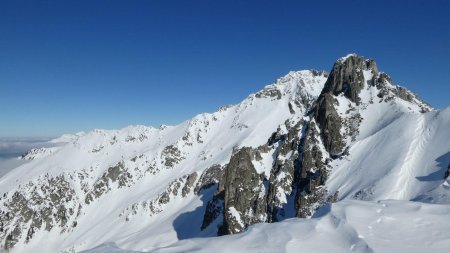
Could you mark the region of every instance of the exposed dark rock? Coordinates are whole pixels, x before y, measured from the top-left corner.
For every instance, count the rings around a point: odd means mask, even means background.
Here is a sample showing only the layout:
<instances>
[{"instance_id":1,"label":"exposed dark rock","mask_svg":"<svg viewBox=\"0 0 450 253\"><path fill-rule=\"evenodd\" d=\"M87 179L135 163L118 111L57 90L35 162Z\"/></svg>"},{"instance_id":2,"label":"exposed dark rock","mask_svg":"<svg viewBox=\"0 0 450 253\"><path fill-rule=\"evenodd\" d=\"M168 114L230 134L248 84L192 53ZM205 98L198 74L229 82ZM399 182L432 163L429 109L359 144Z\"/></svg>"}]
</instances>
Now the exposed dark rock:
<instances>
[{"instance_id":1,"label":"exposed dark rock","mask_svg":"<svg viewBox=\"0 0 450 253\"><path fill-rule=\"evenodd\" d=\"M325 196L326 190L323 186L327 178L328 173L323 161L324 158L319 146L319 135L316 129L314 122L310 122L308 126L304 139L302 141L301 147L303 151L301 159L299 161L299 167L296 171L295 179L297 192L295 205L296 209L296 216L304 218L312 215L313 211L317 208L317 204L321 202Z\"/></svg>"},{"instance_id":2,"label":"exposed dark rock","mask_svg":"<svg viewBox=\"0 0 450 253\"><path fill-rule=\"evenodd\" d=\"M268 140L267 144L270 145L271 145L279 141L280 141L281 137L282 139L283 137L281 134L281 129L282 128L278 127L276 132L272 133L271 137Z\"/></svg>"},{"instance_id":3,"label":"exposed dark rock","mask_svg":"<svg viewBox=\"0 0 450 253\"><path fill-rule=\"evenodd\" d=\"M220 229L223 225L223 220L224 198L224 191L221 192L217 193L213 196L213 198L207 204L204 216L201 227L201 230L203 230L209 226L217 219L222 218L220 221L218 229L220 230ZM221 234L226 234L223 232L221 232Z\"/></svg>"},{"instance_id":4,"label":"exposed dark rock","mask_svg":"<svg viewBox=\"0 0 450 253\"><path fill-rule=\"evenodd\" d=\"M255 223L266 221L266 199L267 181L265 181L263 174L258 174L251 161L261 159L259 151L248 148L241 148L234 151L229 162L224 168L216 191L213 197L207 204L201 229L204 229L210 225L217 219L222 219L218 222L219 226L218 235L238 233L242 231L248 226ZM211 175L218 175L219 171L218 167L212 169L208 169L209 172L203 175L200 180L206 182L211 181Z\"/></svg>"},{"instance_id":5,"label":"exposed dark rock","mask_svg":"<svg viewBox=\"0 0 450 253\"><path fill-rule=\"evenodd\" d=\"M390 76L383 72L381 72L377 75L374 75L371 82L372 82L372 85L376 87L380 90L381 90L386 87L387 82L388 83L392 83Z\"/></svg>"},{"instance_id":6,"label":"exposed dark rock","mask_svg":"<svg viewBox=\"0 0 450 253\"><path fill-rule=\"evenodd\" d=\"M198 194L203 190L208 188L211 187L219 182L223 175L224 170L223 169L220 165L214 165L204 171L200 177L194 189L194 194Z\"/></svg>"},{"instance_id":7,"label":"exposed dark rock","mask_svg":"<svg viewBox=\"0 0 450 253\"><path fill-rule=\"evenodd\" d=\"M340 131L343 125L343 120L338 114L335 108L336 101L334 97L342 93L351 101L357 104L361 103L360 102L359 94L365 86L364 71L370 70L374 76L378 76L378 72L376 64L373 60L367 60L362 57L356 55L352 55L340 60L335 63L331 72L317 101L314 111L314 116L321 130L321 135L325 148L332 156L336 156L340 155L345 146L344 139ZM378 79L368 80L375 85L382 85L388 76L382 75ZM378 95L383 96L383 92Z\"/></svg>"},{"instance_id":8,"label":"exposed dark rock","mask_svg":"<svg viewBox=\"0 0 450 253\"><path fill-rule=\"evenodd\" d=\"M184 175L177 179L169 183L168 185L156 198L144 201L133 203L122 212L119 217L125 216L125 221L129 221L132 216L137 214L138 212L145 213L150 216L153 216L163 211L165 206L173 199L171 197L182 195L184 190L186 195L191 190L194 183L195 183L196 173L189 175ZM188 177L191 178L188 183ZM185 186L182 188L183 184Z\"/></svg>"},{"instance_id":9,"label":"exposed dark rock","mask_svg":"<svg viewBox=\"0 0 450 253\"><path fill-rule=\"evenodd\" d=\"M410 93L407 89L400 86L397 86L397 96L402 99L406 101L411 102L413 101L414 95Z\"/></svg>"},{"instance_id":10,"label":"exposed dark rock","mask_svg":"<svg viewBox=\"0 0 450 253\"><path fill-rule=\"evenodd\" d=\"M163 151L162 152L161 157L164 161L164 165L167 167L172 168L182 160L185 158L181 155L181 151L174 145L170 145L166 147L165 147Z\"/></svg>"},{"instance_id":11,"label":"exposed dark rock","mask_svg":"<svg viewBox=\"0 0 450 253\"><path fill-rule=\"evenodd\" d=\"M289 110L291 114L295 114L295 109L294 111L293 106L291 102L289 102L288 105Z\"/></svg>"},{"instance_id":12,"label":"exposed dark rock","mask_svg":"<svg viewBox=\"0 0 450 253\"><path fill-rule=\"evenodd\" d=\"M265 201L266 187L263 182L264 176L257 173L252 163L253 157L253 150L250 148L242 148L232 155L230 162L226 167L223 177L219 185L219 192L224 191L224 213L223 226L219 232L222 234L231 234L243 231L249 225L260 222L266 221L266 205Z\"/></svg>"},{"instance_id":13,"label":"exposed dark rock","mask_svg":"<svg viewBox=\"0 0 450 253\"><path fill-rule=\"evenodd\" d=\"M198 176L196 172L195 172L191 174L186 178L186 182L182 190L182 197L184 197L189 193L190 193L196 181Z\"/></svg>"},{"instance_id":14,"label":"exposed dark rock","mask_svg":"<svg viewBox=\"0 0 450 253\"><path fill-rule=\"evenodd\" d=\"M311 74L312 73L314 77L319 76L321 76L328 77L328 73L326 71L316 70L311 70Z\"/></svg>"},{"instance_id":15,"label":"exposed dark rock","mask_svg":"<svg viewBox=\"0 0 450 253\"><path fill-rule=\"evenodd\" d=\"M342 120L334 107L334 97L329 93L325 93L321 95L318 101L315 112L315 117L321 129L321 134L324 145L327 151L332 155L339 155L344 147L344 141L340 131L342 127Z\"/></svg>"},{"instance_id":16,"label":"exposed dark rock","mask_svg":"<svg viewBox=\"0 0 450 253\"><path fill-rule=\"evenodd\" d=\"M112 167L108 168L98 180L94 184L91 191L86 194L85 201L86 204L90 204L95 198L98 198L107 192L111 191L111 183L117 182L119 188L127 186L131 184L132 179L132 175L128 171L123 162L119 162L118 164Z\"/></svg>"},{"instance_id":17,"label":"exposed dark rock","mask_svg":"<svg viewBox=\"0 0 450 253\"><path fill-rule=\"evenodd\" d=\"M355 55L351 55L344 60L340 60L335 63L329 76L325 84L323 89L322 94L329 93L334 95L338 95L342 93L353 102L358 103L360 100L359 95L360 91L364 88L364 79L363 70L371 70L374 75L378 72L376 64L373 60L366 60L362 57Z\"/></svg>"},{"instance_id":18,"label":"exposed dark rock","mask_svg":"<svg viewBox=\"0 0 450 253\"><path fill-rule=\"evenodd\" d=\"M301 120L293 126L288 122L286 122L287 133L283 134L280 127L272 134L267 143L255 149L249 148L236 149L224 171L213 199L208 202L201 229L204 229L220 218L218 235L238 233L246 229L249 225L260 222L274 222L293 216L285 216L289 213L293 213L300 217L310 217L317 208L334 198L327 198L327 192L324 186L328 173L320 147L320 136L314 122L308 123ZM252 163L262 159L258 156L272 152L273 160L269 178L265 178L264 174L258 174ZM295 206L295 210L285 210L290 206ZM294 202L288 204L289 200Z\"/></svg>"},{"instance_id":19,"label":"exposed dark rock","mask_svg":"<svg viewBox=\"0 0 450 253\"><path fill-rule=\"evenodd\" d=\"M300 137L299 133L302 129L301 128L304 121L299 121L296 125L292 127L287 123L288 133L281 139L279 148L275 155L276 156L270 175L267 199L267 208L268 222L275 222L285 217L286 213L284 206L287 202L287 197L292 193L295 171L294 163L297 159L299 155L298 148L300 144Z\"/></svg>"},{"instance_id":20,"label":"exposed dark rock","mask_svg":"<svg viewBox=\"0 0 450 253\"><path fill-rule=\"evenodd\" d=\"M6 199L3 203L2 211L0 213L0 239L4 241L4 249L6 250L11 248L20 240L27 242L32 239L37 230L42 229L49 231L56 225L64 231L69 227L68 220L76 218L73 203L79 203L74 191L69 183L64 176L52 177L46 175L39 186L29 182L26 186L21 186L13 193L9 195L5 194ZM77 209L79 211L81 207L79 205Z\"/></svg>"},{"instance_id":21,"label":"exposed dark rock","mask_svg":"<svg viewBox=\"0 0 450 253\"><path fill-rule=\"evenodd\" d=\"M272 98L281 99L282 95L280 91L275 87L271 86L271 87L266 88L263 90L255 94L255 97L258 98Z\"/></svg>"}]
</instances>

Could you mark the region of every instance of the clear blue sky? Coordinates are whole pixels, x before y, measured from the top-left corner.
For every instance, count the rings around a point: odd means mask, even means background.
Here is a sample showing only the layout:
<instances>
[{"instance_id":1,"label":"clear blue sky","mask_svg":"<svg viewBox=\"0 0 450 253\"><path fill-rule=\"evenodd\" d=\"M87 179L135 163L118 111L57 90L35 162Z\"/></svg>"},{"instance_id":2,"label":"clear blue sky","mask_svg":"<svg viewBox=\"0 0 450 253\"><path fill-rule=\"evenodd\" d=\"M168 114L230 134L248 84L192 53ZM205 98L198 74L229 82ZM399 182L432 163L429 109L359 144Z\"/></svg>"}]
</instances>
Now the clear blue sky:
<instances>
[{"instance_id":1,"label":"clear blue sky","mask_svg":"<svg viewBox=\"0 0 450 253\"><path fill-rule=\"evenodd\" d=\"M49 136L98 128L119 128L132 124L158 125L162 123L175 124L202 112L212 112L222 105L236 103L291 70L310 69L329 70L336 59L351 52L375 59L380 69L389 73L395 82L411 89L437 108L450 106L450 1L427 0L419 1L152 1L35 1L1 0L0 8L0 137Z\"/></svg>"}]
</instances>

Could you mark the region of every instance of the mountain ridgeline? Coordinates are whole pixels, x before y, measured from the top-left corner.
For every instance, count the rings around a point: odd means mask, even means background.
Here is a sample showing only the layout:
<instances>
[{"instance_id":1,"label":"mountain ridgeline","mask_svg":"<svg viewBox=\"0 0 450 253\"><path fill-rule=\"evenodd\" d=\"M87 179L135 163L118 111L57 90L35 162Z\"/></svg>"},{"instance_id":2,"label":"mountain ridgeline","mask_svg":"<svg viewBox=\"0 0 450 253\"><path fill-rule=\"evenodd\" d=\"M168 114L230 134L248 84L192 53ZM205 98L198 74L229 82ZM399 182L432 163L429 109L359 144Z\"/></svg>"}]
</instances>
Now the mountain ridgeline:
<instances>
[{"instance_id":1,"label":"mountain ridgeline","mask_svg":"<svg viewBox=\"0 0 450 253\"><path fill-rule=\"evenodd\" d=\"M205 217L205 221L210 221L212 216L220 216L223 221L219 231L219 235L236 233L242 231L251 224L263 222L275 222L288 217L286 214L295 212L295 216L303 218L310 217L316 209L325 203L337 201L339 191L328 193L325 184L331 167L327 165L331 160L345 156L344 151L351 139L355 137L361 117L357 115L353 117L343 117L338 114L336 107L338 103L334 96L344 95L351 103L348 111L353 110L362 104L362 100L359 95L361 91L369 86L373 86L380 92L376 95L380 102L392 100L395 96L418 105L422 112L430 111L431 107L421 101L412 93L399 87L392 87L388 76L383 73L379 73L375 62L355 55L351 55L335 63L321 93L315 102L306 108L307 113L303 119L293 124L289 122L285 123L285 133L281 133L279 128L273 133L265 144L255 149L247 148L241 148L233 153L229 163L225 166L223 176L218 178L219 186L214 199L209 202ZM268 153L273 156L273 162L269 177L257 173L252 162L261 160L261 154ZM372 78L366 81L364 73ZM295 210L286 210L293 207ZM294 201L289 204L287 200ZM203 222L203 227L208 225Z\"/></svg>"},{"instance_id":2,"label":"mountain ridgeline","mask_svg":"<svg viewBox=\"0 0 450 253\"><path fill-rule=\"evenodd\" d=\"M121 247L137 250L138 243L129 244L120 238L146 238L147 246L164 247L183 239L240 233L255 223L272 223L295 217L310 218L319 207L345 198L375 200L387 197L398 199L425 199L442 183L444 172L441 181L419 181L410 172L431 159L440 159L448 150L442 148L411 163L411 154L417 153L441 137L435 136L433 131L446 123L448 111L440 113L407 89L395 85L387 74L378 71L375 61L352 54L337 60L329 74L322 71L304 71L292 72L260 91L249 96L240 104L221 108L215 113L199 115L177 126L162 126L158 128L133 126L120 130L96 130L53 141L66 143L57 147L34 150L23 156L28 162L0 178L0 237L3 251L20 252L43 249L56 252L76 252L94 247L107 241L118 241ZM413 143L404 138L404 142L396 155L369 159L369 152L388 148L387 142L376 137L403 127L406 134L410 126L420 140ZM47 235L53 238L46 246L41 243ZM422 130L421 125L431 132L422 139ZM429 167L421 174L436 169Z\"/></svg>"}]
</instances>

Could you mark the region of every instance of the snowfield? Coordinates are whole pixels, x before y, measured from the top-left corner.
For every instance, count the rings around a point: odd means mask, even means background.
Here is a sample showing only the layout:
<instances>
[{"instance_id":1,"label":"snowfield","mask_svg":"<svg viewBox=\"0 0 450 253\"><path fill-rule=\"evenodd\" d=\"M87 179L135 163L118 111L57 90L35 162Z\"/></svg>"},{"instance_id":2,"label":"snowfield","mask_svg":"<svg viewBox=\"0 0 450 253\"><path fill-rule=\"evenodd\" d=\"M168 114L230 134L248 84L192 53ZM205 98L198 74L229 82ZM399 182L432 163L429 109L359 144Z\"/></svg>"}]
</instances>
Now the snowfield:
<instances>
[{"instance_id":1,"label":"snowfield","mask_svg":"<svg viewBox=\"0 0 450 253\"><path fill-rule=\"evenodd\" d=\"M306 252L356 252L363 253L406 252L410 253L437 252L448 252L450 244L450 205L438 205L407 201L391 200L373 202L369 201L346 200L320 208L311 219L291 219L271 224L257 224L252 226L246 231L240 234L219 237L182 240L171 245L159 248L154 248L146 252L170 253L181 252L298 252L300 250ZM119 249L114 243L108 243L83 253L108 253L115 252L120 253L137 252ZM146 240L146 238L139 238L137 242Z\"/></svg>"}]
</instances>

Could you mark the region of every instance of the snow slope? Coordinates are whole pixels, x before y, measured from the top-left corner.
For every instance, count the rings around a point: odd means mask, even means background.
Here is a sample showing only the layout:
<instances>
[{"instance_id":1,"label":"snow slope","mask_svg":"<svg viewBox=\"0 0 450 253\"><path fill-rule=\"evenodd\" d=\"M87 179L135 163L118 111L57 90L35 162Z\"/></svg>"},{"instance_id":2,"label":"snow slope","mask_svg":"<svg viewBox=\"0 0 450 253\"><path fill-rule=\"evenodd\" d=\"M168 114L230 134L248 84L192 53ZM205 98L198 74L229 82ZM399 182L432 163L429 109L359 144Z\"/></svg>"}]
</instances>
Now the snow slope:
<instances>
[{"instance_id":1,"label":"snow slope","mask_svg":"<svg viewBox=\"0 0 450 253\"><path fill-rule=\"evenodd\" d=\"M378 107L376 112L370 108L361 115L364 119L378 115L384 115L380 117L376 117L377 121L373 123L369 121L364 121L360 129L364 129L356 142L351 145L349 150L350 156L333 161L332 165L333 169L329 180L327 184L331 192L338 191L341 198L354 198L368 200L392 199L411 200L416 198L420 195L433 189L444 183L444 175L450 160L450 119L450 108L440 111L433 111L426 113L422 113L415 111L395 111L390 107ZM348 180L351 176L352 180Z\"/></svg>"},{"instance_id":2,"label":"snow slope","mask_svg":"<svg viewBox=\"0 0 450 253\"><path fill-rule=\"evenodd\" d=\"M208 238L200 238L183 240L166 247L162 247L151 251L157 253L192 252L297 252L301 249L305 252L359 252L363 253L404 252L412 253L431 252L448 252L450 244L450 205L437 205L415 202L392 200L374 202L364 201L346 200L320 208L312 219L291 219L272 224L257 224L252 226L246 231L240 234L227 236ZM86 253L133 252L119 249L115 244L109 243L84 252ZM145 241L146 237L139 240Z\"/></svg>"}]
</instances>

